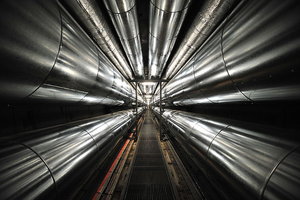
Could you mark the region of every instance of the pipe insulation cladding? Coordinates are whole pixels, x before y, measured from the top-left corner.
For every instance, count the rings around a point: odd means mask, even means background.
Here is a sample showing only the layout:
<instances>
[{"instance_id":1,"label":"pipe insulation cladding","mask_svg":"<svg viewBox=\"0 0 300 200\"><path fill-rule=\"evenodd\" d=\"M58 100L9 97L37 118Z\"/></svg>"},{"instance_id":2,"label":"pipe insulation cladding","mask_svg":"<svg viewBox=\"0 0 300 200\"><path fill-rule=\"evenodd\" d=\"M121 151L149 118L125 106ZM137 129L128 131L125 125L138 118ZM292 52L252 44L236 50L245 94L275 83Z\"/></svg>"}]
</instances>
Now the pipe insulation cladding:
<instances>
[{"instance_id":1,"label":"pipe insulation cladding","mask_svg":"<svg viewBox=\"0 0 300 200\"><path fill-rule=\"evenodd\" d=\"M203 43L213 31L216 27L225 17L228 13L232 6L235 2L235 0L207 0L204 5L198 13L187 33L184 37L183 41L180 45L175 54L172 58L169 65L164 73L163 78L167 78L169 79L173 77L181 68L193 54Z\"/></svg>"},{"instance_id":2,"label":"pipe insulation cladding","mask_svg":"<svg viewBox=\"0 0 300 200\"><path fill-rule=\"evenodd\" d=\"M150 0L150 13L149 48L149 78L160 78L162 74L164 68L175 43L183 22L187 13L189 7L191 3L191 0L180 0L170 1L154 0Z\"/></svg>"},{"instance_id":3,"label":"pipe insulation cladding","mask_svg":"<svg viewBox=\"0 0 300 200\"><path fill-rule=\"evenodd\" d=\"M134 101L135 97L135 90L131 85L118 71L103 53L74 20L56 1L43 1L29 0L18 2L6 0L1 3L0 22L1 26L0 35L0 56L2 63L0 71L0 91L1 101L7 102L22 101L31 101L35 100L48 102L93 104L97 103L109 105L125 105ZM139 103L143 102L143 98L139 95ZM7 24L7 19L11 20Z\"/></svg>"},{"instance_id":4,"label":"pipe insulation cladding","mask_svg":"<svg viewBox=\"0 0 300 200\"><path fill-rule=\"evenodd\" d=\"M219 195L213 199L266 199L270 200L289 199L300 199L300 144L299 140L292 140L287 131L244 122L232 121L187 112L165 109L162 118L164 123L170 131L169 133L170 137L177 141L196 164L196 168L202 172L210 183L214 193ZM157 116L159 116L159 107L153 109Z\"/></svg>"},{"instance_id":5,"label":"pipe insulation cladding","mask_svg":"<svg viewBox=\"0 0 300 200\"><path fill-rule=\"evenodd\" d=\"M143 59L142 52L137 15L136 2L135 0L103 0L106 8L110 16L118 35L121 42L124 50L129 61L133 69L135 76L139 78L145 78L144 73Z\"/></svg>"},{"instance_id":6,"label":"pipe insulation cladding","mask_svg":"<svg viewBox=\"0 0 300 200\"><path fill-rule=\"evenodd\" d=\"M72 12L86 29L96 42L100 48L104 53L117 68L127 79L131 79L134 77L131 69L118 44L106 19L96 0L60 0L67 9L67 10Z\"/></svg>"},{"instance_id":7,"label":"pipe insulation cladding","mask_svg":"<svg viewBox=\"0 0 300 200\"><path fill-rule=\"evenodd\" d=\"M184 106L205 103L246 102L266 101L289 100L299 100L300 96L300 76L298 68L300 64L300 42L299 38L300 32L300 5L299 1L246 1L227 22L212 35L201 47L174 78L164 87L162 94L167 104Z\"/></svg>"},{"instance_id":8,"label":"pipe insulation cladding","mask_svg":"<svg viewBox=\"0 0 300 200\"><path fill-rule=\"evenodd\" d=\"M17 135L12 141L7 141L0 144L0 199L73 199L83 187L85 183L104 161L114 147L133 124L137 116L141 114L143 108L139 108L136 116L131 109L105 115L80 122L63 125L53 128L45 129Z\"/></svg>"}]
</instances>

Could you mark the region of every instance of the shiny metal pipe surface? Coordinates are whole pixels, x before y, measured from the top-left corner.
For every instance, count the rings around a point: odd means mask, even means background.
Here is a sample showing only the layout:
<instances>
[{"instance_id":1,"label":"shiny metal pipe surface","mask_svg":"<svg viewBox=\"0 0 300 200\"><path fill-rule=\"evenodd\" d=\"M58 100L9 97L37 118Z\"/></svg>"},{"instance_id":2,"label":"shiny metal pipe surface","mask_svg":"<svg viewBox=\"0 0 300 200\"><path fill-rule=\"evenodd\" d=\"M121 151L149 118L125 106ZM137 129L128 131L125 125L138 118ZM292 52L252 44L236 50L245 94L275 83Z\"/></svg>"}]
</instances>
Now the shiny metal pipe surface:
<instances>
[{"instance_id":1,"label":"shiny metal pipe surface","mask_svg":"<svg viewBox=\"0 0 300 200\"><path fill-rule=\"evenodd\" d=\"M136 77L140 78L144 77L144 71L142 53L140 37L139 32L139 27L138 23L136 5L136 1L134 0L103 0L107 10L109 13L115 28L117 32L123 47L126 53L126 55L130 62Z\"/></svg>"},{"instance_id":2,"label":"shiny metal pipe surface","mask_svg":"<svg viewBox=\"0 0 300 200\"><path fill-rule=\"evenodd\" d=\"M222 29L218 32L205 44L176 76L168 83L164 89L164 98L170 103L176 105L187 105L205 103L240 102L245 101L292 100L299 99L300 84L299 79L300 75L298 71L295 67L300 65L299 57L300 55L300 42L299 38L300 30L300 18L298 14L300 11L300 6L297 0L290 0L283 3L278 1L247 1L241 8L226 24Z\"/></svg>"},{"instance_id":3,"label":"shiny metal pipe surface","mask_svg":"<svg viewBox=\"0 0 300 200\"><path fill-rule=\"evenodd\" d=\"M179 0L171 1L151 0L150 7L150 15L149 50L149 78L160 78L167 61L176 41L179 32L191 1L192 0Z\"/></svg>"},{"instance_id":4,"label":"shiny metal pipe surface","mask_svg":"<svg viewBox=\"0 0 300 200\"><path fill-rule=\"evenodd\" d=\"M132 86L118 71L103 53L80 27L68 13L54 1L47 1L39 2L32 0L24 0L22 4L16 3L16 1L3 1L1 7L1 26L5 28L0 30L1 37L0 42L0 54L2 61L2 66L0 70L0 81L1 85L0 89L1 101L7 102L27 100L33 100L64 103L69 103L73 102L82 103L93 104L97 103L111 105L120 105L127 104L135 99ZM11 19L8 24L7 19ZM142 101L141 97L138 98Z\"/></svg>"},{"instance_id":5,"label":"shiny metal pipe surface","mask_svg":"<svg viewBox=\"0 0 300 200\"><path fill-rule=\"evenodd\" d=\"M132 70L126 59L120 49L103 15L103 14L95 0L61 0L67 8L71 10L78 17L81 22L93 37L96 42L100 48L110 60L126 78L133 79Z\"/></svg>"},{"instance_id":6,"label":"shiny metal pipe surface","mask_svg":"<svg viewBox=\"0 0 300 200\"><path fill-rule=\"evenodd\" d=\"M36 2L27 0L23 1L14 1L6 0L1 2L0 13L0 22L1 26L0 33L0 57L2 62L0 70L0 88L1 98L5 97L13 99L16 98L23 98L33 93L39 86L50 72L55 62L60 45L61 33L61 21L59 11L56 4L48 1L36 3Z\"/></svg>"},{"instance_id":7,"label":"shiny metal pipe surface","mask_svg":"<svg viewBox=\"0 0 300 200\"><path fill-rule=\"evenodd\" d=\"M227 120L180 111L165 109L163 116L164 123L171 131L171 136L180 142L192 152L194 158L199 164L199 169L203 174L207 174L208 179L214 187L215 192L220 193L222 199L300 199L300 194L299 190L300 184L300 167L299 141L292 141L286 131L249 123ZM159 107L153 108L157 116L159 115Z\"/></svg>"},{"instance_id":8,"label":"shiny metal pipe surface","mask_svg":"<svg viewBox=\"0 0 300 200\"><path fill-rule=\"evenodd\" d=\"M175 54L166 70L165 75L164 73L163 78L167 79L168 78L172 78L178 71L201 45L208 37L213 31L221 20L223 20L225 16L228 12L235 0L207 0L201 10L196 17L188 32L185 37L182 43Z\"/></svg>"},{"instance_id":9,"label":"shiny metal pipe surface","mask_svg":"<svg viewBox=\"0 0 300 200\"><path fill-rule=\"evenodd\" d=\"M11 144L7 141L1 142L0 149L0 193L1 199L73 199L86 182L95 171L103 162L112 149L126 132L133 123L135 118L132 110L127 110L106 115L81 122L78 122L74 124L64 125L40 131L34 131L24 134L19 134ZM138 114L143 111L139 107Z\"/></svg>"}]
</instances>

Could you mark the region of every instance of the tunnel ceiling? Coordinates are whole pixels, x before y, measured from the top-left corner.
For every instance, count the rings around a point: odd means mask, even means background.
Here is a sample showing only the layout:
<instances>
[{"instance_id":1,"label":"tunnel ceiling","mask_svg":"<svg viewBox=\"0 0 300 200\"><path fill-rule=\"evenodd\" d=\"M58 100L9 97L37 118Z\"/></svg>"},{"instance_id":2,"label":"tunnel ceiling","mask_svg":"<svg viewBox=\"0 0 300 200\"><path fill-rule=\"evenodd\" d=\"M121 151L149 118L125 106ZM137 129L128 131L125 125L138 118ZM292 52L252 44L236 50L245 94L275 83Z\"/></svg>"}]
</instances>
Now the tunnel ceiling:
<instances>
[{"instance_id":1,"label":"tunnel ceiling","mask_svg":"<svg viewBox=\"0 0 300 200\"><path fill-rule=\"evenodd\" d=\"M1 54L4 64L0 76L1 85L0 89L4 102L21 101L37 101L65 103L75 102L85 104L122 105L137 105L136 98L140 104L151 101L151 104L157 104L159 99L171 106L179 106L219 103L249 102L291 100L299 100L299 73L296 69L299 64L299 27L298 2L292 0L282 3L280 9L275 1L267 1L207 0L203 1L189 0L60 0L49 3L38 3L34 0L28 0L22 4L15 4L6 0L2 7ZM162 89L158 91L158 84L162 82ZM10 23L3 19L11 19Z\"/></svg>"},{"instance_id":2,"label":"tunnel ceiling","mask_svg":"<svg viewBox=\"0 0 300 200\"><path fill-rule=\"evenodd\" d=\"M232 0L225 1L209 0L205 1L187 0L164 1L158 0L134 0L130 1L126 0L119 1L115 0L82 0L78 1L66 0L59 0L63 5L86 31L96 42L100 48L104 49L109 47L101 46L104 42L97 37L104 37L107 33L108 37L103 40L111 40L113 45L112 49L121 49L116 51L118 54L111 54L104 52L112 61L124 76L131 81L136 80L155 80L154 83L139 83L139 87L144 95L150 96L154 94L158 85L156 81L162 79L170 79L183 65L200 45L204 42L207 37L236 5L236 2ZM191 49L187 48L191 42L196 44ZM184 54L183 61L175 58ZM121 59L114 61L116 57ZM95 26L91 25L93 22ZM178 50L184 50L183 52Z\"/></svg>"}]
</instances>

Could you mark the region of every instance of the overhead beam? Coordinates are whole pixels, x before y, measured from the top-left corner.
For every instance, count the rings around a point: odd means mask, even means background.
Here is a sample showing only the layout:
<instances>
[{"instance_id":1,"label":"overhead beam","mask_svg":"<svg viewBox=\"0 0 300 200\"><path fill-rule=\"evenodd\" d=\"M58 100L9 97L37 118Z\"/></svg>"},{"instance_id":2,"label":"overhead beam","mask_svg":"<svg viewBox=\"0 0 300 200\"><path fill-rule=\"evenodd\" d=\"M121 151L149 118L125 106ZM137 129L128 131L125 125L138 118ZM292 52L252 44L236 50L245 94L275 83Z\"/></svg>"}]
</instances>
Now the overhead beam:
<instances>
[{"instance_id":1,"label":"overhead beam","mask_svg":"<svg viewBox=\"0 0 300 200\"><path fill-rule=\"evenodd\" d=\"M134 79L132 80L127 80L130 82L135 82L139 83L146 82L159 82L157 83L163 82L167 82L171 79Z\"/></svg>"}]
</instances>

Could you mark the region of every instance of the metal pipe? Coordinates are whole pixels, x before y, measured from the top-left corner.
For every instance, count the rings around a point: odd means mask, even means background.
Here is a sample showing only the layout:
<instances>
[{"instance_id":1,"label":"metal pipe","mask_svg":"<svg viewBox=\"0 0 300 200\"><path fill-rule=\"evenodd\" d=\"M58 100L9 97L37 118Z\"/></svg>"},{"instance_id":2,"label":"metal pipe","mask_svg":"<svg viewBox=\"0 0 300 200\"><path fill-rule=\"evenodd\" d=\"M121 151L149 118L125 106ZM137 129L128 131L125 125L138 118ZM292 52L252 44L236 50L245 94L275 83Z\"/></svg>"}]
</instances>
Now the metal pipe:
<instances>
[{"instance_id":1,"label":"metal pipe","mask_svg":"<svg viewBox=\"0 0 300 200\"><path fill-rule=\"evenodd\" d=\"M300 165L300 148L298 148L286 155L276 167L276 168L272 173L269 178L268 177L267 183L263 191L262 199L271 200L277 200L284 199L287 197L296 199L300 197L299 184L299 182L300 176L298 172L300 171L299 167ZM275 196L273 191L276 191L277 194ZM293 196L289 196L292 192ZM295 181L290 181L292 180L297 180ZM289 173L292 172L294 173Z\"/></svg>"},{"instance_id":2,"label":"metal pipe","mask_svg":"<svg viewBox=\"0 0 300 200\"><path fill-rule=\"evenodd\" d=\"M208 37L213 31L218 24L225 16L230 9L235 0L208 0L203 7L196 17L188 32L180 46L172 59L163 76L164 79L172 78L185 63L192 55L201 45Z\"/></svg>"},{"instance_id":3,"label":"metal pipe","mask_svg":"<svg viewBox=\"0 0 300 200\"><path fill-rule=\"evenodd\" d=\"M48 1L37 4L32 1L22 1L17 3L13 1L6 0L1 2L0 13L0 22L1 26L0 33L0 57L2 62L0 70L0 91L1 98L14 99L24 98L34 92L47 76L55 63L55 59L60 48L61 38L61 19L59 11L56 4ZM91 60L95 56L91 55ZM5 19L10 19L9 22ZM35 70L39 73L34 73ZM27 10L31 12L26 12Z\"/></svg>"},{"instance_id":4,"label":"metal pipe","mask_svg":"<svg viewBox=\"0 0 300 200\"><path fill-rule=\"evenodd\" d=\"M294 67L300 65L299 58L300 52L300 41L298 36L300 32L300 19L299 15L300 7L297 1L290 0L283 3L278 7L279 1L247 1L236 13L221 30L211 38L173 79L164 87L163 99L174 105L185 105L205 103L240 102L244 101L293 100L300 98L299 92L300 86L299 72Z\"/></svg>"},{"instance_id":5,"label":"metal pipe","mask_svg":"<svg viewBox=\"0 0 300 200\"><path fill-rule=\"evenodd\" d=\"M1 85L0 89L1 101L7 102L22 101L39 101L72 103L73 102L91 104L97 103L111 105L121 105L131 103L135 98L133 93L134 89L130 84L118 71L103 53L72 18L65 9L57 5L55 1L45 1L38 3L32 0L28 0L21 4L17 4L13 1L7 1L2 2L1 11L1 19L11 18L9 24L6 19L0 21L2 28L0 31L0 54L2 62L2 66L0 70L0 81ZM138 100L143 101L140 96Z\"/></svg>"},{"instance_id":6,"label":"metal pipe","mask_svg":"<svg viewBox=\"0 0 300 200\"><path fill-rule=\"evenodd\" d=\"M40 131L35 131L18 135L12 144L5 140L0 147L0 193L1 199L73 199L82 188L85 183L105 160L107 156L132 124L134 122L135 116L131 110L127 110L106 115L81 122L61 126ZM143 110L139 109L139 113Z\"/></svg>"},{"instance_id":7,"label":"metal pipe","mask_svg":"<svg viewBox=\"0 0 300 200\"><path fill-rule=\"evenodd\" d=\"M179 32L191 1L192 0L181 0L169 1L155 0L151 0L150 7L150 15L149 50L149 78L159 78L162 74L164 68L176 41Z\"/></svg>"},{"instance_id":8,"label":"metal pipe","mask_svg":"<svg viewBox=\"0 0 300 200\"><path fill-rule=\"evenodd\" d=\"M85 27L93 37L96 42L100 48L110 60L124 76L128 79L133 79L132 69L130 67L128 63L120 49L99 7L95 0L61 0L62 3L78 17L80 21Z\"/></svg>"},{"instance_id":9,"label":"metal pipe","mask_svg":"<svg viewBox=\"0 0 300 200\"><path fill-rule=\"evenodd\" d=\"M212 186L214 192L218 193L220 199L298 199L300 195L298 188L300 187L300 154L299 141L292 139L293 134L286 132L288 131L242 122L232 121L180 111L165 109L163 116L164 122L171 131L171 137L180 142L185 147L186 151L197 164L197 168L205 175ZM159 109L157 106L153 111L159 116Z\"/></svg>"},{"instance_id":10,"label":"metal pipe","mask_svg":"<svg viewBox=\"0 0 300 200\"><path fill-rule=\"evenodd\" d=\"M136 5L136 1L134 0L130 1L126 0L103 0L107 10L109 13L120 40L124 49L135 74L139 78L144 77L144 71L142 53L137 16Z\"/></svg>"}]
</instances>

